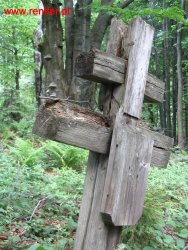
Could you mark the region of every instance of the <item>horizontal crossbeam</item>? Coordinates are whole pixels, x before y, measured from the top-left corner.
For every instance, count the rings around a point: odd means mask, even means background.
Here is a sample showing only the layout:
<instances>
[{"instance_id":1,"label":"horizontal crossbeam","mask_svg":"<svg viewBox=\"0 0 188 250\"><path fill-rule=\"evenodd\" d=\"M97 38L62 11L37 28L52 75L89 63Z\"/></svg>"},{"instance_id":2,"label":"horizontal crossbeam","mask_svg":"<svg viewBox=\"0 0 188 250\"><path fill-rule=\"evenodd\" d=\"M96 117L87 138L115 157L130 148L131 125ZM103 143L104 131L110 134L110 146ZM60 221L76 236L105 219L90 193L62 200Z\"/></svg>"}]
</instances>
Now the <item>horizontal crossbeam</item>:
<instances>
[{"instance_id":1,"label":"horizontal crossbeam","mask_svg":"<svg viewBox=\"0 0 188 250\"><path fill-rule=\"evenodd\" d=\"M42 106L37 115L33 129L33 133L43 137L49 139L72 145L96 152L104 154L108 153L110 148L112 133L112 128L108 126L108 122L105 117L92 112L87 109L69 103L57 101L54 104ZM161 166L161 167L165 166L168 162L170 154L170 149L173 145L173 139L156 132L150 130L145 127L142 122L137 125L138 129L142 134L147 136L151 136L154 141L154 147L152 157L152 165Z\"/></svg>"},{"instance_id":2,"label":"horizontal crossbeam","mask_svg":"<svg viewBox=\"0 0 188 250\"><path fill-rule=\"evenodd\" d=\"M76 58L75 71L76 76L99 83L106 84L111 85L109 84L117 85L124 84L125 80L125 76L127 65L127 60L120 58L108 53L102 52L98 50L93 50L87 53L82 53ZM144 100L147 102L157 102L161 103L163 101L165 84L160 80L151 74L148 74Z\"/></svg>"}]
</instances>

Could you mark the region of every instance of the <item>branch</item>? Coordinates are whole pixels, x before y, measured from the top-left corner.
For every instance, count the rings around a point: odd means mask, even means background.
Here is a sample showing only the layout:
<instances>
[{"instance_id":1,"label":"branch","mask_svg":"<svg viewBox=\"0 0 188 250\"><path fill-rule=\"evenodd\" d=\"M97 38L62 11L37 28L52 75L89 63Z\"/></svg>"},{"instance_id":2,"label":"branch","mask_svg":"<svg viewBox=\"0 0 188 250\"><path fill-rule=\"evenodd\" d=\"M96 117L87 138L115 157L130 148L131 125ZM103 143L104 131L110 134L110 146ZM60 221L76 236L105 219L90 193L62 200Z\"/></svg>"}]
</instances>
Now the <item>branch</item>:
<instances>
[{"instance_id":1,"label":"branch","mask_svg":"<svg viewBox=\"0 0 188 250\"><path fill-rule=\"evenodd\" d=\"M103 38L107 28L110 24L110 22L113 17L113 16L108 14L107 12L103 11L101 11L98 16L94 24L92 31L92 47L95 48L100 49L100 46L102 42ZM126 0L126 1L118 5L120 9L121 8L126 8L135 0ZM114 1L109 0L108 4L104 2L106 0L102 1L102 5L112 5Z\"/></svg>"},{"instance_id":2,"label":"branch","mask_svg":"<svg viewBox=\"0 0 188 250\"><path fill-rule=\"evenodd\" d=\"M48 198L46 197L40 200L39 201L33 211L31 217L30 215L29 221L31 221L33 217L41 203L42 202L46 200Z\"/></svg>"},{"instance_id":3,"label":"branch","mask_svg":"<svg viewBox=\"0 0 188 250\"><path fill-rule=\"evenodd\" d=\"M188 163L188 158L176 158L178 159L174 159L169 162L171 164L175 163L182 162Z\"/></svg>"}]
</instances>

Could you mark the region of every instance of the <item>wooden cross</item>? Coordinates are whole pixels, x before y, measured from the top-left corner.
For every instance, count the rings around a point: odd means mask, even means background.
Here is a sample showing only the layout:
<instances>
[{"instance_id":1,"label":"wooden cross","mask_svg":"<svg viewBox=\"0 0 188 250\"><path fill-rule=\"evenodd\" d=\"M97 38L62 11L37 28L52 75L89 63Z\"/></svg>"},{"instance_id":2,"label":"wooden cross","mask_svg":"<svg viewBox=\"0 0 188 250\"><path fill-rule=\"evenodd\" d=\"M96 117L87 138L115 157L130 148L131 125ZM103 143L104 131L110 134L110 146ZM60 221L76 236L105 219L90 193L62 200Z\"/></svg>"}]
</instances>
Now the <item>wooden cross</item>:
<instances>
[{"instance_id":1,"label":"wooden cross","mask_svg":"<svg viewBox=\"0 0 188 250\"><path fill-rule=\"evenodd\" d=\"M162 102L164 91L164 83L148 73L149 61L154 31L152 27L147 24L140 18L136 18L129 24L128 28L120 21L113 19L111 27L110 37L106 53L94 50L88 53L83 53L77 58L76 67L76 75L86 79L102 83L106 86L106 101L104 105L105 113L110 115L112 119L110 125L108 119L89 110L67 102L56 100L51 104L47 103L41 107L36 119L33 132L44 137L91 150L90 151L83 198L79 218L74 250L114 250L118 242L122 226L136 224L142 214L148 171L150 164L164 166L168 163L170 150L173 144L172 139L155 132L145 127L140 122L141 111L144 99L154 102ZM124 58L117 57L117 49L120 39L124 50L122 54Z\"/></svg>"}]
</instances>

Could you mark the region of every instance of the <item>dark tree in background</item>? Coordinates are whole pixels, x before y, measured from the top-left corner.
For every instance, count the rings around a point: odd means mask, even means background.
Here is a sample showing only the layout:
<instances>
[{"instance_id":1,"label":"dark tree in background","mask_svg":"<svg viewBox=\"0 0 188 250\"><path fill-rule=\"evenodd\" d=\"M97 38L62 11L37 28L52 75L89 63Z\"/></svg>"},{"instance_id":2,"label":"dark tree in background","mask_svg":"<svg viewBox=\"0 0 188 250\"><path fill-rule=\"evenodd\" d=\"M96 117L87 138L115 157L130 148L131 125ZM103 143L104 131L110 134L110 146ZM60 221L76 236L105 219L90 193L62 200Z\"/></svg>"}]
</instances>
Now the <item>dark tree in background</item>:
<instances>
[{"instance_id":1,"label":"dark tree in background","mask_svg":"<svg viewBox=\"0 0 188 250\"><path fill-rule=\"evenodd\" d=\"M95 85L88 81L74 76L74 63L77 55L82 52L87 52L92 48L100 48L106 31L113 17L104 11L100 11L98 16L95 21L91 29L91 9L87 6L92 3L92 0L78 0L74 7L73 5L73 1L69 1L65 0L64 7L71 8L71 14L65 16L65 24L64 33L61 23L61 13L59 10L59 15L55 16L44 15L42 19L43 40L42 44L39 44L39 50L41 53L45 71L45 78L44 82L47 87L53 81L57 86L57 97L69 97L74 100L83 101L93 104L95 99ZM44 7L60 8L60 4L58 1L42 0ZM122 8L128 7L134 0L128 0L119 5ZM112 5L115 0L102 0L102 5ZM64 63L63 56L65 56L65 68ZM65 38L63 37L63 33L65 34Z\"/></svg>"}]
</instances>

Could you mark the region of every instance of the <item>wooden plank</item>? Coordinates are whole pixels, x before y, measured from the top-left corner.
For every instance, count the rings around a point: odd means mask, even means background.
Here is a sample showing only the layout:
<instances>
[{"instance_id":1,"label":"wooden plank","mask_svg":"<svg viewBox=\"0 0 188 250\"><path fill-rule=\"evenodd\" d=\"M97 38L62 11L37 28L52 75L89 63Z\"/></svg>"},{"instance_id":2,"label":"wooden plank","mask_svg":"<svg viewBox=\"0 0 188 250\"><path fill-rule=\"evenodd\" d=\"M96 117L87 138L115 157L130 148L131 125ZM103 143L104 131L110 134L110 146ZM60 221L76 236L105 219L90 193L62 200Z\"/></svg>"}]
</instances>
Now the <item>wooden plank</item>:
<instances>
[{"instance_id":1,"label":"wooden plank","mask_svg":"<svg viewBox=\"0 0 188 250\"><path fill-rule=\"evenodd\" d=\"M85 193L87 189L93 189L94 187L94 192L90 193L91 194L83 199L80 213L74 248L74 250L83 250L85 246L84 245L85 241L89 246L86 250L114 250L118 243L120 237L121 231L121 227L106 226L103 221L100 213L100 209L105 180L106 173L108 160L108 155L103 155L94 154L90 151L90 158L92 153L94 159L91 160L88 165L89 169L95 160L98 162L92 170L88 174L87 172L88 185L85 186L84 191ZM107 48L107 52L112 52L110 53L116 54L116 50L117 42L116 42L120 35L117 31L120 26L120 21L113 19L111 28L110 33L110 37ZM110 104L105 106L103 110L104 114L107 114L109 111L111 99L110 91L108 89L104 92L107 93L105 100ZM98 170L96 177L94 181L89 181L96 169ZM91 220L84 220L83 218L88 216L88 209L89 207L89 217L94 218ZM90 235L85 233L86 232L85 228L90 228ZM116 31L115 39L113 35ZM92 222L96 223L92 227ZM81 244L78 242L82 242Z\"/></svg>"},{"instance_id":2,"label":"wooden plank","mask_svg":"<svg viewBox=\"0 0 188 250\"><path fill-rule=\"evenodd\" d=\"M164 95L165 83L151 74L148 74L147 78L145 94L145 101L148 102L155 102L153 101L158 100L159 103L162 103L164 98Z\"/></svg>"},{"instance_id":3,"label":"wooden plank","mask_svg":"<svg viewBox=\"0 0 188 250\"><path fill-rule=\"evenodd\" d=\"M152 131L154 130L149 130L148 128L144 127L143 122L142 123L142 124L138 122L137 125L138 129L139 127L140 132L147 136L151 136L151 137L154 141L154 147L161 148L161 149L165 149L166 151L170 151L172 148L174 144L174 139L170 137L164 135L158 132Z\"/></svg>"},{"instance_id":4,"label":"wooden plank","mask_svg":"<svg viewBox=\"0 0 188 250\"><path fill-rule=\"evenodd\" d=\"M170 155L171 151L165 150L160 148L154 147L153 146L152 161L152 166L157 167L166 167L170 159Z\"/></svg>"},{"instance_id":5,"label":"wooden plank","mask_svg":"<svg viewBox=\"0 0 188 250\"><path fill-rule=\"evenodd\" d=\"M38 113L34 125L32 132L43 137L68 144L83 148L104 154L109 152L111 137L112 129L105 125L105 120L103 117L84 108L78 108L77 106L58 102L57 103L50 105L42 107Z\"/></svg>"},{"instance_id":6,"label":"wooden plank","mask_svg":"<svg viewBox=\"0 0 188 250\"><path fill-rule=\"evenodd\" d=\"M74 247L75 250L110 250L115 249L116 244L118 239L119 239L121 227L109 227L105 225L101 217L100 212L100 207L104 186L108 161L108 155L101 155L96 153L90 152L85 182L84 191L80 212L77 231Z\"/></svg>"},{"instance_id":7,"label":"wooden plank","mask_svg":"<svg viewBox=\"0 0 188 250\"><path fill-rule=\"evenodd\" d=\"M86 53L82 53L76 58L75 71L76 76L82 77L82 78L91 80L99 83L110 84L110 83L115 84L123 84L124 82L125 66L126 61L124 59L114 56L113 54L102 52L98 50L91 50L90 52Z\"/></svg>"},{"instance_id":8,"label":"wooden plank","mask_svg":"<svg viewBox=\"0 0 188 250\"><path fill-rule=\"evenodd\" d=\"M127 114L140 119L144 97L146 82L146 76L147 78L149 64L154 32L153 28L140 18L139 17L134 19L129 25L128 28L128 34L126 39L126 43L129 51L128 60L128 64L125 83L126 87L125 95L123 104L124 106L124 112Z\"/></svg>"},{"instance_id":9,"label":"wooden plank","mask_svg":"<svg viewBox=\"0 0 188 250\"><path fill-rule=\"evenodd\" d=\"M104 185L102 181L105 177L101 170L101 164L99 167L99 163L100 155L96 153L90 152L84 187L84 191L80 210L79 217L77 232L74 247L75 250L82 250L86 249L85 244L87 239L87 243L88 245L88 237L93 237L93 235L99 240L101 249L106 249L106 246L101 246L102 244L106 244L104 241L100 240L100 233L98 236L99 230L98 232L99 224L103 232L102 237L103 235L103 237L107 235L107 229L102 221L103 220L96 219L92 228L89 230L90 225L93 220L91 217L95 216L96 217L99 213L98 214L96 210L94 214L92 212L93 205L95 208L95 201L94 197L96 196L96 191L101 189L103 190L103 186L101 185ZM97 184L99 185L97 190L96 189L96 185L97 175L99 171L100 173L100 182ZM103 163L106 167L108 160L108 156L104 156ZM101 194L99 192L99 198L98 202L100 202L100 196ZM91 249L93 249L92 244L92 242L89 243L91 245ZM96 209L100 209L97 206ZM93 229L93 232L90 231ZM98 196L98 191L97 194Z\"/></svg>"},{"instance_id":10,"label":"wooden plank","mask_svg":"<svg viewBox=\"0 0 188 250\"><path fill-rule=\"evenodd\" d=\"M116 117L113 133L106 178L101 208L101 212L105 221L113 225L118 226L135 225L141 217L144 205L144 200L149 168L150 166L153 148L153 141L151 137L143 135L136 127L137 119L140 118L144 97L147 73L148 69L151 50L154 32L152 27L147 24L140 18L135 18L129 25L126 40L127 46L128 64L125 82L125 94L124 101Z\"/></svg>"},{"instance_id":11,"label":"wooden plank","mask_svg":"<svg viewBox=\"0 0 188 250\"><path fill-rule=\"evenodd\" d=\"M65 110L64 106L59 103L56 103L46 108L43 106L38 113L35 121L33 129L33 133L34 133L45 138L54 140L79 147L87 149L91 149L95 152L102 153L107 153L109 152L112 134L112 128L105 126L105 117L99 116L95 114L94 123L93 118L90 120L93 113L85 114L82 113L86 110L83 107L80 112L80 117L77 112L70 119L71 113L71 109L70 104L68 110L69 114L68 118L65 114L63 118L61 114L64 114ZM150 130L145 125L143 121L137 123L137 128L142 134L146 136L150 136L154 141L154 148L157 149L153 152L151 165L156 166L166 166L169 159L169 153L173 145L174 140L171 138L154 131ZM101 123L101 118L103 122L103 126L96 123L97 119L99 119L98 123ZM84 122L84 119L86 119L87 115L90 122ZM159 154L161 157L158 159Z\"/></svg>"},{"instance_id":12,"label":"wooden plank","mask_svg":"<svg viewBox=\"0 0 188 250\"><path fill-rule=\"evenodd\" d=\"M75 72L76 76L89 80L107 85L112 84L124 84L127 65L128 62L122 58L114 56L113 54L108 53L97 50L93 50L87 53L83 53L78 56L76 60ZM145 94L145 101L150 102L163 102L165 83L160 80L151 74L147 74L147 80Z\"/></svg>"},{"instance_id":13,"label":"wooden plank","mask_svg":"<svg viewBox=\"0 0 188 250\"><path fill-rule=\"evenodd\" d=\"M149 167L150 165L153 147L153 141L150 137L142 135L134 125L127 125L126 128L122 122L122 114L118 113L113 134L106 179L101 209L104 220L108 223L118 226L135 225L138 221L142 214L143 207Z\"/></svg>"}]
</instances>

